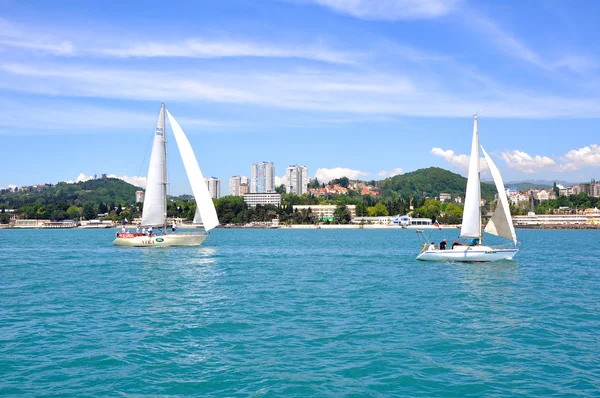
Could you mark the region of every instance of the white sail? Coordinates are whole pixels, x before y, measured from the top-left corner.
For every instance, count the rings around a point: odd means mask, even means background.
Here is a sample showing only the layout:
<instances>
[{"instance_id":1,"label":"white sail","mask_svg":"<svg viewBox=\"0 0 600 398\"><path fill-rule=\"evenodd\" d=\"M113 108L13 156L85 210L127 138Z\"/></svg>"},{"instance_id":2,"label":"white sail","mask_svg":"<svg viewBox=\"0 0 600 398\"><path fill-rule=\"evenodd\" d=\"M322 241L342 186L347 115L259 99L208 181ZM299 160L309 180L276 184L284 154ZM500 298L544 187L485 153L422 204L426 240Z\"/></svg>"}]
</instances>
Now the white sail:
<instances>
[{"instance_id":1,"label":"white sail","mask_svg":"<svg viewBox=\"0 0 600 398\"><path fill-rule=\"evenodd\" d=\"M508 202L504 185L499 171L494 163L483 147L481 147L484 156L487 162L498 192L498 204L491 218L485 228L485 232L511 240L516 244L517 242L516 234L513 225Z\"/></svg>"},{"instance_id":2,"label":"white sail","mask_svg":"<svg viewBox=\"0 0 600 398\"><path fill-rule=\"evenodd\" d=\"M481 200L480 181L480 158L479 151L478 128L477 116L475 114L473 135L468 177L463 214L462 226L460 236L468 238L481 238L481 215L480 204Z\"/></svg>"},{"instance_id":3,"label":"white sail","mask_svg":"<svg viewBox=\"0 0 600 398\"><path fill-rule=\"evenodd\" d=\"M166 199L166 162L164 104L162 104L156 127L149 167L142 216L142 225L147 226L164 226L167 212Z\"/></svg>"},{"instance_id":4,"label":"white sail","mask_svg":"<svg viewBox=\"0 0 600 398\"><path fill-rule=\"evenodd\" d=\"M185 168L196 201L197 207L196 214L193 220L196 222L199 214L206 231L210 230L219 225L218 217L213 203L203 176L192 148L185 134L175 119L167 110L167 115L173 131Z\"/></svg>"}]
</instances>

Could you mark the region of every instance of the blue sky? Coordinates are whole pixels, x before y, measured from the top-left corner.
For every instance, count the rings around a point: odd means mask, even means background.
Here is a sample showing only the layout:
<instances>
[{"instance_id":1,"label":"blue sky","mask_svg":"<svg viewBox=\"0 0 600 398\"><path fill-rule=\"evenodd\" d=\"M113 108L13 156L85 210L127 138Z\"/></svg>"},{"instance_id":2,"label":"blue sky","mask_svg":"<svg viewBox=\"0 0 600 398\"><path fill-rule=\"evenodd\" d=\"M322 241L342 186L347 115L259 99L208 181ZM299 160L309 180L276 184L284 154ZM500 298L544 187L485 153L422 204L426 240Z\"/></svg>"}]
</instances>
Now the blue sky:
<instances>
[{"instance_id":1,"label":"blue sky","mask_svg":"<svg viewBox=\"0 0 600 398\"><path fill-rule=\"evenodd\" d=\"M562 1L372 0L222 0L162 2L154 1L105 2L0 0L0 135L3 164L0 187L70 180L105 173L141 182L147 171L148 147L162 100L189 136L204 174L222 178L225 188L230 175L249 175L251 162L274 161L281 177L289 164L306 164L311 176L327 179L346 175L353 178L374 179L436 165L465 175L474 113L480 109L480 140L507 180L540 179L583 181L600 177L600 84L599 31L595 17L600 13L600 3L589 1L571 3ZM190 192L176 148L169 147L171 193Z\"/></svg>"}]
</instances>

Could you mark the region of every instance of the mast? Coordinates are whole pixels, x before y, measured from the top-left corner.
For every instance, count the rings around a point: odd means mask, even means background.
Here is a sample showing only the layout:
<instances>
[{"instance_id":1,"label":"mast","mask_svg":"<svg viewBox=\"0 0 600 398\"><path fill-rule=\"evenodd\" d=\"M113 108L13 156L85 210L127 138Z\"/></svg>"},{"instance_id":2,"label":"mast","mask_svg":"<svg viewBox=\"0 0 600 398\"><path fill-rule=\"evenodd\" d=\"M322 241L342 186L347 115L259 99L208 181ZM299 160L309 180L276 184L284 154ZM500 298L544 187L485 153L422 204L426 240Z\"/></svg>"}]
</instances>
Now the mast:
<instances>
[{"instance_id":1,"label":"mast","mask_svg":"<svg viewBox=\"0 0 600 398\"><path fill-rule=\"evenodd\" d=\"M163 115L162 120L162 128L163 130L162 141L164 157L163 168L162 173L163 171L163 179L164 183L163 186L164 208L164 212L163 233L166 233L167 229L166 227L167 225L167 172L166 146L166 127L164 118L165 110L165 105L162 101L161 108L161 114Z\"/></svg>"},{"instance_id":2,"label":"mast","mask_svg":"<svg viewBox=\"0 0 600 398\"><path fill-rule=\"evenodd\" d=\"M469 167L465 197L465 201L463 215L463 221L461 229L460 237L465 238L476 238L481 241L482 230L481 225L481 193L479 147L477 113L474 117L474 123L472 139L471 152L469 160Z\"/></svg>"},{"instance_id":3,"label":"mast","mask_svg":"<svg viewBox=\"0 0 600 398\"><path fill-rule=\"evenodd\" d=\"M474 131L477 148L477 168L478 182L480 189L478 190L479 196L478 194L479 216L479 244L483 244L482 238L481 219L481 171L479 151L478 127L478 121L477 117L480 110L474 116Z\"/></svg>"}]
</instances>

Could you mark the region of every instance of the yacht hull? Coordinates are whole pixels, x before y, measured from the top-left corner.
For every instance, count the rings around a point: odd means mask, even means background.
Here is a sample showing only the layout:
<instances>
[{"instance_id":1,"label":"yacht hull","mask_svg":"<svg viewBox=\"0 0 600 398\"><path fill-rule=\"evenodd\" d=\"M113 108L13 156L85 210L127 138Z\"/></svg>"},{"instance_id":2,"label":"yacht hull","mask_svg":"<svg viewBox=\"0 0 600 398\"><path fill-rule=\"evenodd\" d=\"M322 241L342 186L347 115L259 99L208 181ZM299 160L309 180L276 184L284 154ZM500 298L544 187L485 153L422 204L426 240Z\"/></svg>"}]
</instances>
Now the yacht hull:
<instances>
[{"instance_id":1,"label":"yacht hull","mask_svg":"<svg viewBox=\"0 0 600 398\"><path fill-rule=\"evenodd\" d=\"M181 234L159 235L149 237L147 236L127 236L132 234L124 234L124 237L119 236L114 240L113 244L118 246L131 247L163 247L186 246L200 246L208 236L208 234Z\"/></svg>"},{"instance_id":2,"label":"yacht hull","mask_svg":"<svg viewBox=\"0 0 600 398\"><path fill-rule=\"evenodd\" d=\"M417 256L417 260L424 261L451 262L491 262L505 260L512 260L518 249L497 249L486 246L459 246L449 250L426 250Z\"/></svg>"}]
</instances>

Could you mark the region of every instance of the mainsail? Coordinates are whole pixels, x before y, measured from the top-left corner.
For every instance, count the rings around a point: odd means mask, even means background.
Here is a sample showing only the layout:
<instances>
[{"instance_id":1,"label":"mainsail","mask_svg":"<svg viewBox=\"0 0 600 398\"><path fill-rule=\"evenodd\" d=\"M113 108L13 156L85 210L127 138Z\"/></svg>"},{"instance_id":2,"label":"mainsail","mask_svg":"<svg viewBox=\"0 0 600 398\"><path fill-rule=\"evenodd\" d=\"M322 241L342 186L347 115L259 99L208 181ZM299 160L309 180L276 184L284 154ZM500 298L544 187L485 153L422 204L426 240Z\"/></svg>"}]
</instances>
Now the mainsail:
<instances>
[{"instance_id":1,"label":"mainsail","mask_svg":"<svg viewBox=\"0 0 600 398\"><path fill-rule=\"evenodd\" d=\"M165 108L163 102L159 115L156 127L149 167L147 178L147 182L144 202L142 216L142 225L147 226L164 226L167 214L166 195L166 160L165 137L165 121L164 116Z\"/></svg>"},{"instance_id":2,"label":"mainsail","mask_svg":"<svg viewBox=\"0 0 600 398\"><path fill-rule=\"evenodd\" d=\"M481 147L484 156L487 162L498 192L498 201L497 206L491 218L485 228L485 232L511 240L516 244L517 242L516 234L513 225L508 202L504 185L499 171L494 163L483 147Z\"/></svg>"},{"instance_id":3,"label":"mainsail","mask_svg":"<svg viewBox=\"0 0 600 398\"><path fill-rule=\"evenodd\" d=\"M167 111L167 115L175 137L184 165L197 205L197 209L194 219L194 223L202 221L204 227L207 231L219 225L218 217L213 203L203 176L192 148L185 134L173 116Z\"/></svg>"},{"instance_id":4,"label":"mainsail","mask_svg":"<svg viewBox=\"0 0 600 398\"><path fill-rule=\"evenodd\" d=\"M480 159L479 150L478 127L477 115L475 114L473 135L468 177L463 214L463 219L460 237L473 238L481 238L481 215L480 204L481 200L480 179Z\"/></svg>"}]
</instances>

